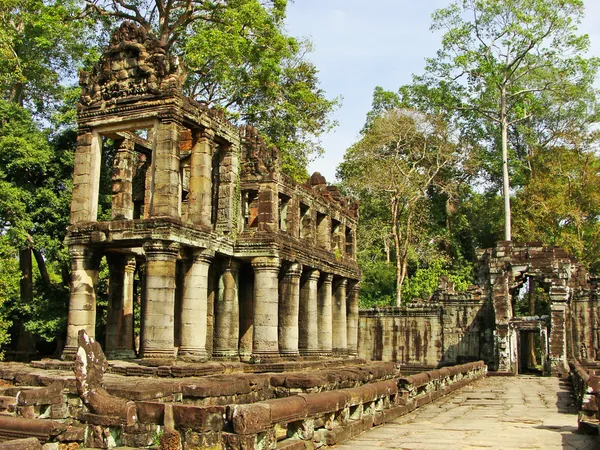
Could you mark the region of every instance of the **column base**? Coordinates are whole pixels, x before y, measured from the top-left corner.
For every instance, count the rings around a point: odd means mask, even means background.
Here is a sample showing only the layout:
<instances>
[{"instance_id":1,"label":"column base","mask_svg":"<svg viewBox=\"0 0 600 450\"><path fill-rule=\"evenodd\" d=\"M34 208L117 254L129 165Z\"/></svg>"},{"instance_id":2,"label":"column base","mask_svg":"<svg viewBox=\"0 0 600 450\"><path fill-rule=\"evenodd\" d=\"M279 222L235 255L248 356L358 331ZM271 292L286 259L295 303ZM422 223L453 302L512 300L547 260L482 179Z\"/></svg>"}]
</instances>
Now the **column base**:
<instances>
[{"instance_id":1,"label":"column base","mask_svg":"<svg viewBox=\"0 0 600 450\"><path fill-rule=\"evenodd\" d=\"M299 352L300 356L312 357L316 357L321 355L321 353L319 350L311 349L300 349Z\"/></svg>"},{"instance_id":2,"label":"column base","mask_svg":"<svg viewBox=\"0 0 600 450\"><path fill-rule=\"evenodd\" d=\"M208 355L205 349L201 348L187 347L179 347L177 354L177 357L181 359L187 359L195 361L204 361L208 360Z\"/></svg>"},{"instance_id":3,"label":"column base","mask_svg":"<svg viewBox=\"0 0 600 450\"><path fill-rule=\"evenodd\" d=\"M171 358L175 358L175 348L168 349L152 348L148 348L140 350L140 358L149 358L154 359L163 358L167 359Z\"/></svg>"},{"instance_id":4,"label":"column base","mask_svg":"<svg viewBox=\"0 0 600 450\"><path fill-rule=\"evenodd\" d=\"M263 352L253 352L250 359L250 362L255 364L269 362L275 362L280 360L279 351L265 351Z\"/></svg>"},{"instance_id":5,"label":"column base","mask_svg":"<svg viewBox=\"0 0 600 450\"><path fill-rule=\"evenodd\" d=\"M61 360L66 361L73 361L76 359L77 351L78 347L76 346L65 346L61 355Z\"/></svg>"},{"instance_id":6,"label":"column base","mask_svg":"<svg viewBox=\"0 0 600 450\"><path fill-rule=\"evenodd\" d=\"M223 360L228 361L238 361L240 358L239 352L236 350L214 349L213 348L212 358L215 359Z\"/></svg>"},{"instance_id":7,"label":"column base","mask_svg":"<svg viewBox=\"0 0 600 450\"><path fill-rule=\"evenodd\" d=\"M334 348L333 350L333 354L337 356L347 356L348 354L348 349L346 348Z\"/></svg>"},{"instance_id":8,"label":"column base","mask_svg":"<svg viewBox=\"0 0 600 450\"><path fill-rule=\"evenodd\" d=\"M132 349L115 349L113 350L106 350L105 355L107 360L116 360L135 359L136 357L135 351Z\"/></svg>"},{"instance_id":9,"label":"column base","mask_svg":"<svg viewBox=\"0 0 600 450\"><path fill-rule=\"evenodd\" d=\"M300 356L300 354L298 350L280 350L280 352L279 352L281 357L296 357Z\"/></svg>"}]
</instances>

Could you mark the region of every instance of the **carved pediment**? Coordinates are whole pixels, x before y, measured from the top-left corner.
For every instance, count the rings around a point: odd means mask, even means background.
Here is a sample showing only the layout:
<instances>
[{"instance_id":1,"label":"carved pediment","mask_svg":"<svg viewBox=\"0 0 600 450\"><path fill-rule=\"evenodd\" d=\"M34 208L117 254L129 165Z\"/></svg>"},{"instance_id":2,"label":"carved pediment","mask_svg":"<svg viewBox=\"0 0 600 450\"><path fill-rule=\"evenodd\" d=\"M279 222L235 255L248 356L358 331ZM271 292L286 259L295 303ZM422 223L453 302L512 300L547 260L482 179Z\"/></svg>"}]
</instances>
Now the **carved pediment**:
<instances>
[{"instance_id":1,"label":"carved pediment","mask_svg":"<svg viewBox=\"0 0 600 450\"><path fill-rule=\"evenodd\" d=\"M172 90L181 90L185 76L177 58L169 55L156 39L142 27L130 22L124 22L113 34L110 41L109 47L105 49L100 60L90 72L80 71L80 84L82 88L81 103L87 106L95 103L112 101L120 98L147 95L157 95Z\"/></svg>"},{"instance_id":2,"label":"carved pediment","mask_svg":"<svg viewBox=\"0 0 600 450\"><path fill-rule=\"evenodd\" d=\"M242 175L248 175L265 176L274 173L279 170L278 159L279 161L279 150L274 146L268 146L260 135L257 129L249 125L241 128L240 133L242 140Z\"/></svg>"}]
</instances>

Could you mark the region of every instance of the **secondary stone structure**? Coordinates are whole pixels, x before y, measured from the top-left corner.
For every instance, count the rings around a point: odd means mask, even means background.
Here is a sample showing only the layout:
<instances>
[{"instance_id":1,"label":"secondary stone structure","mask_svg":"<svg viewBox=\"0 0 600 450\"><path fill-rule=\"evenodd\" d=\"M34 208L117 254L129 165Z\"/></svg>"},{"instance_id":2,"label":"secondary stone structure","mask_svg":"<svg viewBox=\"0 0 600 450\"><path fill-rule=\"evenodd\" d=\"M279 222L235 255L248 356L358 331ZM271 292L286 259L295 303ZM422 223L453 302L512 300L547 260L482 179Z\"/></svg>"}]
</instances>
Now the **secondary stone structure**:
<instances>
[{"instance_id":1,"label":"secondary stone structure","mask_svg":"<svg viewBox=\"0 0 600 450\"><path fill-rule=\"evenodd\" d=\"M70 226L66 240L73 261L67 340L63 359L74 359L79 329L94 337L96 330L96 285L100 260L105 256L110 272L109 301L104 345L108 358L171 358L178 356L201 360L213 358L259 362L288 358L324 356L357 356L359 270L356 264L357 205L344 198L317 173L300 186L281 173L279 150L265 144L256 129L247 125L241 129L228 122L219 111L211 110L183 96L184 69L144 29L125 22L114 34L101 59L91 72L79 75L82 92L78 113L78 132ZM111 204L99 203L101 177L112 176ZM141 308L139 324L133 319L136 302ZM133 331L140 328L139 349ZM114 152L102 151L110 145Z\"/></svg>"},{"instance_id":2,"label":"secondary stone structure","mask_svg":"<svg viewBox=\"0 0 600 450\"><path fill-rule=\"evenodd\" d=\"M360 311L359 357L368 359L399 362L408 368L420 368L435 367L483 359L493 371L517 374L522 371L523 360L529 357L526 342L535 336L541 365L545 373L562 374L569 372L568 362L571 358L589 363L600 360L599 280L589 275L584 267L562 249L535 243L521 245L510 242L499 242L496 247L479 251L476 285L464 292L457 292L447 279L442 279L438 290L430 299L414 302L399 308L377 308ZM521 316L516 313L515 303L526 283L541 288L548 299L548 314L540 316Z\"/></svg>"}]
</instances>

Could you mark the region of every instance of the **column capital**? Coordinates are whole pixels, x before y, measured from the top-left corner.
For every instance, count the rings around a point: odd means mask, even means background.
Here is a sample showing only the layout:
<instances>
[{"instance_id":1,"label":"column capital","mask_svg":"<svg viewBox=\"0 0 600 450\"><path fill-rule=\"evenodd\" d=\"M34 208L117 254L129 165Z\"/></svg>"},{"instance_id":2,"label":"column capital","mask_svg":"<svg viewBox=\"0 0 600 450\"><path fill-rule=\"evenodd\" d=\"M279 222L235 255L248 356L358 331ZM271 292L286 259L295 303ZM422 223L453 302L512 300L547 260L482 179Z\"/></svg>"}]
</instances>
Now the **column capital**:
<instances>
[{"instance_id":1,"label":"column capital","mask_svg":"<svg viewBox=\"0 0 600 450\"><path fill-rule=\"evenodd\" d=\"M297 278L301 277L302 269L302 265L294 262L295 263L288 264L285 272L284 277Z\"/></svg>"},{"instance_id":2,"label":"column capital","mask_svg":"<svg viewBox=\"0 0 600 450\"><path fill-rule=\"evenodd\" d=\"M348 279L346 278L337 278L335 283L336 285L336 287L342 287L346 288L348 285Z\"/></svg>"},{"instance_id":3,"label":"column capital","mask_svg":"<svg viewBox=\"0 0 600 450\"><path fill-rule=\"evenodd\" d=\"M251 264L254 270L279 270L280 262L278 257L256 257L251 260Z\"/></svg>"},{"instance_id":4,"label":"column capital","mask_svg":"<svg viewBox=\"0 0 600 450\"><path fill-rule=\"evenodd\" d=\"M193 143L195 144L205 140L212 141L214 141L213 140L215 136L215 131L210 128L198 128L193 130L192 131L192 135L195 142Z\"/></svg>"},{"instance_id":5,"label":"column capital","mask_svg":"<svg viewBox=\"0 0 600 450\"><path fill-rule=\"evenodd\" d=\"M348 287L349 294L350 293L358 293L360 289L360 281L356 280L349 280Z\"/></svg>"},{"instance_id":6,"label":"column capital","mask_svg":"<svg viewBox=\"0 0 600 450\"><path fill-rule=\"evenodd\" d=\"M323 281L323 283L330 284L333 282L333 274L329 273L321 273L321 277Z\"/></svg>"},{"instance_id":7,"label":"column capital","mask_svg":"<svg viewBox=\"0 0 600 450\"><path fill-rule=\"evenodd\" d=\"M163 255L175 258L178 256L180 248L179 244L171 241L162 241L148 241L143 244L143 249L147 256L151 255Z\"/></svg>"},{"instance_id":8,"label":"column capital","mask_svg":"<svg viewBox=\"0 0 600 450\"><path fill-rule=\"evenodd\" d=\"M199 262L209 264L211 263L215 255L213 251L205 249L192 249L189 255L189 259L194 262Z\"/></svg>"},{"instance_id":9,"label":"column capital","mask_svg":"<svg viewBox=\"0 0 600 450\"><path fill-rule=\"evenodd\" d=\"M306 278L307 280L318 281L321 275L319 270L318 269L310 268L305 268L303 273L306 273Z\"/></svg>"},{"instance_id":10,"label":"column capital","mask_svg":"<svg viewBox=\"0 0 600 450\"><path fill-rule=\"evenodd\" d=\"M227 259L221 262L221 267L223 271L228 271L234 273L238 273L240 268L241 264L239 261L232 258Z\"/></svg>"},{"instance_id":11,"label":"column capital","mask_svg":"<svg viewBox=\"0 0 600 450\"><path fill-rule=\"evenodd\" d=\"M126 258L125 271L128 273L134 273L137 265L137 262L135 256L127 256Z\"/></svg>"},{"instance_id":12,"label":"column capital","mask_svg":"<svg viewBox=\"0 0 600 450\"><path fill-rule=\"evenodd\" d=\"M118 142L117 152L126 152L133 153L135 148L135 144L133 140L125 138L124 138L119 141Z\"/></svg>"},{"instance_id":13,"label":"column capital","mask_svg":"<svg viewBox=\"0 0 600 450\"><path fill-rule=\"evenodd\" d=\"M72 259L92 259L95 255L94 251L85 246L79 245L74 245L69 247L69 254Z\"/></svg>"}]
</instances>

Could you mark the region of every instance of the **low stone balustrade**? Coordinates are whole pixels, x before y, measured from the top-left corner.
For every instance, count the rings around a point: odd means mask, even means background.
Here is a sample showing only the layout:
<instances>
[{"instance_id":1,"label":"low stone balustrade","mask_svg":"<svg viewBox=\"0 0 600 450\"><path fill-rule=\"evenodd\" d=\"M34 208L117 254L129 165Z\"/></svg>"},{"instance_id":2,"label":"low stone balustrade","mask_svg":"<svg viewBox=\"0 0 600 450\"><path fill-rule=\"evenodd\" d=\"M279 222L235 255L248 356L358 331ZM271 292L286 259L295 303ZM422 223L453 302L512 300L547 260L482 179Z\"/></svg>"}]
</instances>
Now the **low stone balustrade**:
<instances>
[{"instance_id":1,"label":"low stone balustrade","mask_svg":"<svg viewBox=\"0 0 600 450\"><path fill-rule=\"evenodd\" d=\"M580 408L578 419L578 428L580 432L592 434L598 434L600 429L600 375L596 375L598 369L584 367L578 360L573 360L569 362L570 370L570 376L573 386L576 399Z\"/></svg>"}]
</instances>

